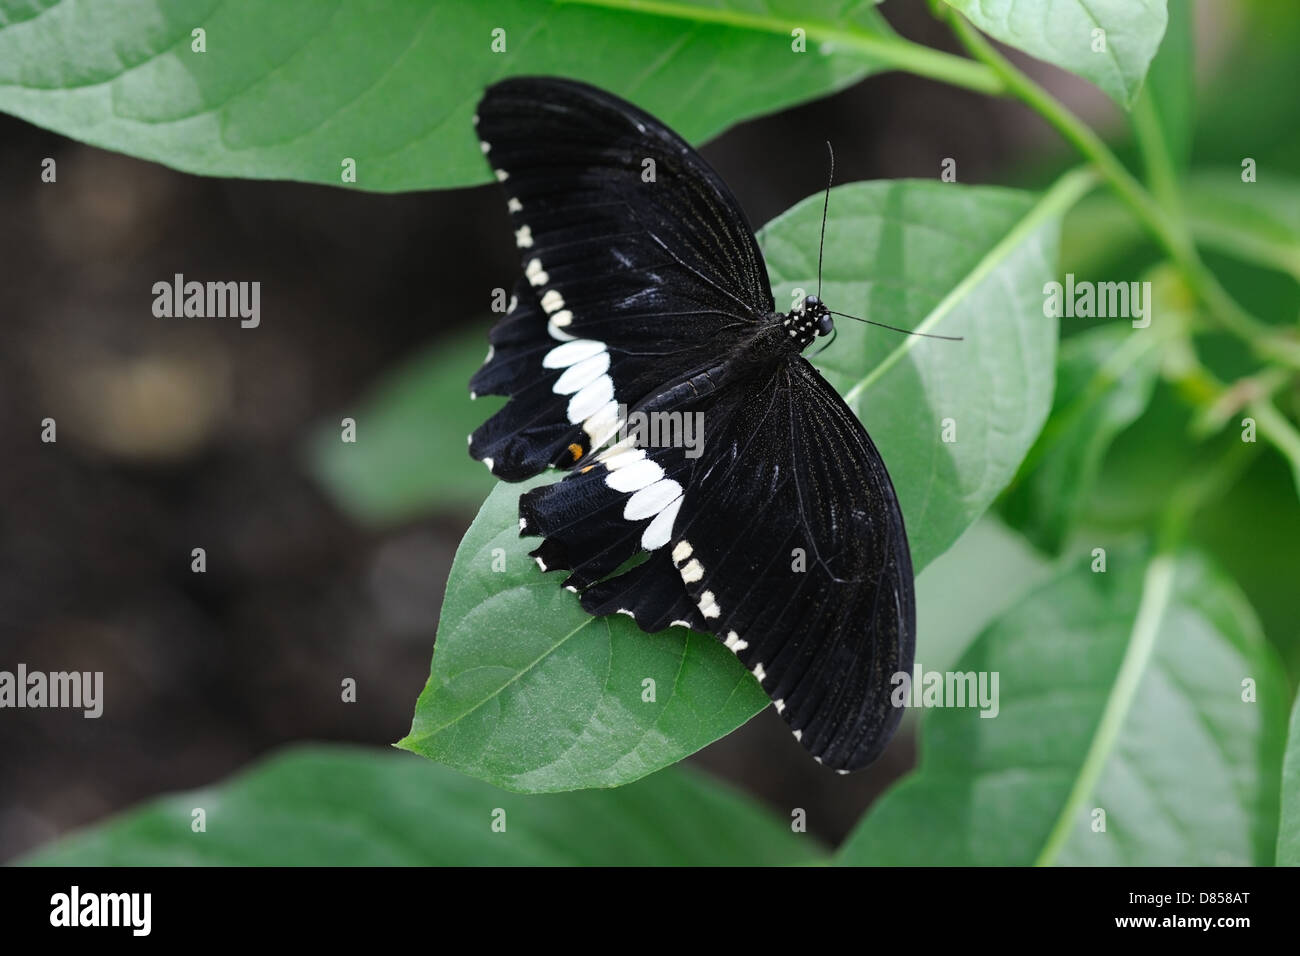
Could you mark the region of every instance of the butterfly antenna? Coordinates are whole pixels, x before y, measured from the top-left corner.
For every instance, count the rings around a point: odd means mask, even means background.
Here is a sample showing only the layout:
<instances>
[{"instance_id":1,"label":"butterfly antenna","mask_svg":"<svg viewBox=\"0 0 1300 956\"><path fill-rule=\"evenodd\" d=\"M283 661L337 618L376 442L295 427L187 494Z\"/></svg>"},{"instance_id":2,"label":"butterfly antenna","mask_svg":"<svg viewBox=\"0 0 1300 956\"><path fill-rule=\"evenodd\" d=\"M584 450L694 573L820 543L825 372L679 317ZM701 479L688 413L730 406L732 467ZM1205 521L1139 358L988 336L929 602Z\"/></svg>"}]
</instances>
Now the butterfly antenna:
<instances>
[{"instance_id":1,"label":"butterfly antenna","mask_svg":"<svg viewBox=\"0 0 1300 956\"><path fill-rule=\"evenodd\" d=\"M826 141L830 160L830 168L824 201L823 217L819 247L818 272L818 298L821 298L822 284L822 261L830 190L833 183L834 171L834 154L830 141Z\"/></svg>"},{"instance_id":2,"label":"butterfly antenna","mask_svg":"<svg viewBox=\"0 0 1300 956\"><path fill-rule=\"evenodd\" d=\"M833 310L827 310L834 315L852 319L882 328L905 334L949 341L964 341L964 337L954 336L947 336L913 331L881 323Z\"/></svg>"},{"instance_id":3,"label":"butterfly antenna","mask_svg":"<svg viewBox=\"0 0 1300 956\"><path fill-rule=\"evenodd\" d=\"M825 343L816 350L812 355L814 357L822 353L832 345L838 333L838 329L832 328L830 336Z\"/></svg>"}]
</instances>

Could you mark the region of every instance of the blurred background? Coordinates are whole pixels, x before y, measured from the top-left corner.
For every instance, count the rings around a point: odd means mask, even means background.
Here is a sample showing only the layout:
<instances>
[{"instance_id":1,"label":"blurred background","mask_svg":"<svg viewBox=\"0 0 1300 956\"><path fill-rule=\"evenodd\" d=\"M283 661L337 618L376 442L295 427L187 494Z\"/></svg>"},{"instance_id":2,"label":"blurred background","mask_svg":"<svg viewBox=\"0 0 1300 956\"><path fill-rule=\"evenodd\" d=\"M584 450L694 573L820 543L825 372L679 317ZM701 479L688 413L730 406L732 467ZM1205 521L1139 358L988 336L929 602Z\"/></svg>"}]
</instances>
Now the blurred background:
<instances>
[{"instance_id":1,"label":"blurred background","mask_svg":"<svg viewBox=\"0 0 1300 956\"><path fill-rule=\"evenodd\" d=\"M88 721L77 711L7 711L0 715L0 862L157 793L208 784L290 740L337 740L385 746L404 735L428 672L443 587L458 542L490 484L480 465L455 480L460 491L420 516L359 522L341 509L312 472L330 467L313 451L323 428L337 444L338 423L411 362L436 361L459 348L484 351L491 289L511 285L519 269L502 199L495 187L386 196L302 184L203 179L88 147L0 115L0 316L4 321L0 363L0 667L105 672L105 716ZM942 159L954 157L961 182L1039 185L1073 160L1039 119L1022 107L901 74L885 74L832 97L733 129L703 148L757 226L825 185L824 139L835 142L838 180L938 176ZM1196 166L1237 166L1249 154L1265 169L1300 174L1300 94L1293 72L1300 20L1293 3L1198 3ZM838 779L812 763L771 709L692 759L777 808L807 807L811 830L832 844L915 758L910 731L868 772ZM1285 466L1265 454L1248 477L1253 515L1211 514L1197 531L1243 586L1296 677L1296 509ZM243 331L236 320L158 320L151 315L153 284L176 273L262 282L262 326ZM1134 277L1156 255L1139 240L1112 241L1111 224L1084 211L1067 228L1065 271ZM980 622L964 617L962 553L983 557L1000 533L986 524L934 567L943 584L922 588L922 622L968 638ZM1245 304L1264 316L1295 318L1300 296L1295 278L1213 259ZM1096 511L1140 525L1145 518L1132 489L1160 490L1137 454L1152 438L1133 434L1117 443L1118 469ZM1126 124L1100 92L1062 72L1020 59L1027 70L1114 141L1128 140ZM901 32L924 43L955 49L921 4L890 2L884 12ZM469 406L464 381L452 381L458 435L488 410ZM1003 541L1007 561L1029 573L1039 559ZM58 444L40 443L40 421L57 419ZM343 677L358 681L358 703L339 702ZM45 157L57 160L57 185L39 181ZM206 548L207 572L189 570L194 547ZM440 471L432 469L423 496L436 500ZM459 477L472 462L445 464Z\"/></svg>"}]
</instances>

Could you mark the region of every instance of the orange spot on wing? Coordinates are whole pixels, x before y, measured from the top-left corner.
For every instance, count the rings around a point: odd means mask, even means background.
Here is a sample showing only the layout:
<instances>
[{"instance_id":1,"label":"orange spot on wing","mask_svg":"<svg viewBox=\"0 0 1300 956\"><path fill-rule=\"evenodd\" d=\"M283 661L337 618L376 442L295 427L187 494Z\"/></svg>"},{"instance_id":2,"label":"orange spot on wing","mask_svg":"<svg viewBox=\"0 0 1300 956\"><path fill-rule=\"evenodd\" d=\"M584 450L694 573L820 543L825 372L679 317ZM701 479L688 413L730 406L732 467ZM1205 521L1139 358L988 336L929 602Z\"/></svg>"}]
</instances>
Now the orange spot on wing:
<instances>
[{"instance_id":1,"label":"orange spot on wing","mask_svg":"<svg viewBox=\"0 0 1300 956\"><path fill-rule=\"evenodd\" d=\"M582 447L576 443L568 445L568 449L575 462L579 460L582 457L583 451Z\"/></svg>"}]
</instances>

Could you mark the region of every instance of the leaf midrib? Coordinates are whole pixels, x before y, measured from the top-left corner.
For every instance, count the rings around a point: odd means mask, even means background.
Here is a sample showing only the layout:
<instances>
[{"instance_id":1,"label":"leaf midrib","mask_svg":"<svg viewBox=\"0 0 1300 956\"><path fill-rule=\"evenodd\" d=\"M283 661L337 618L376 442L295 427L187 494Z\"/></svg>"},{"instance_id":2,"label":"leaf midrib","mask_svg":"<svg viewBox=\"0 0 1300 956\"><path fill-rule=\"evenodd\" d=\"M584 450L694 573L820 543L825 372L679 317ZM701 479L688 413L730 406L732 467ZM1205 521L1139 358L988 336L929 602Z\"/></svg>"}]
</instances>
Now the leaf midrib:
<instances>
[{"instance_id":1,"label":"leaf midrib","mask_svg":"<svg viewBox=\"0 0 1300 956\"><path fill-rule=\"evenodd\" d=\"M601 619L589 616L524 667L520 669L499 687L469 708L447 722L429 731L424 731L419 734L408 734L399 744L423 743L467 717L489 701L497 698L508 688L553 654L563 645L580 631ZM533 590L541 585L525 585L526 590ZM462 670L461 675L468 672Z\"/></svg>"},{"instance_id":2,"label":"leaf midrib","mask_svg":"<svg viewBox=\"0 0 1300 956\"><path fill-rule=\"evenodd\" d=\"M1091 795L1111 754L1151 658L1163 621L1172 601L1177 567L1176 559L1170 554L1160 553L1148 565L1144 574L1141 598L1126 650L1107 701L1073 785L1049 834L1034 864L1038 866L1052 865L1067 841L1080 809Z\"/></svg>"},{"instance_id":3,"label":"leaf midrib","mask_svg":"<svg viewBox=\"0 0 1300 956\"><path fill-rule=\"evenodd\" d=\"M912 330L926 334L934 329L982 282L996 271L997 267L1044 223L1068 210L1096 184L1096 174L1089 168L1075 168L1058 179L1026 213ZM862 393L871 387L915 346L921 336L911 335L904 338L897 347L844 394L845 401L852 409Z\"/></svg>"}]
</instances>

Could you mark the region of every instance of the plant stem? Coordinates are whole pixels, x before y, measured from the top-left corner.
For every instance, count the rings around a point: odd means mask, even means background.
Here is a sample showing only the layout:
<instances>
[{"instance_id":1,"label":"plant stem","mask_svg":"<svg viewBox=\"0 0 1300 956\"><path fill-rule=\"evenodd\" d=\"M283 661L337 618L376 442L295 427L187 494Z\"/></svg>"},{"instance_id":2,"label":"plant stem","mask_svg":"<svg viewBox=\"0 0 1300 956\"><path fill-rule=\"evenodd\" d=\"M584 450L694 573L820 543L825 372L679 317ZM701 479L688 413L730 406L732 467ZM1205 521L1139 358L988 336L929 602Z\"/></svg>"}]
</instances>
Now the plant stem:
<instances>
[{"instance_id":1,"label":"plant stem","mask_svg":"<svg viewBox=\"0 0 1300 956\"><path fill-rule=\"evenodd\" d=\"M1224 329L1243 338L1262 359L1281 361L1300 369L1300 342L1280 336L1275 329L1251 316L1235 302L1202 261L1184 223L1157 203L1089 126L999 53L967 20L954 10L950 12L950 23L960 42L978 60L988 65L1001 79L1008 92L1038 112L1097 167L1103 177L1137 215L1178 266L1189 287Z\"/></svg>"},{"instance_id":2,"label":"plant stem","mask_svg":"<svg viewBox=\"0 0 1300 956\"><path fill-rule=\"evenodd\" d=\"M857 52L883 65L989 95L999 95L1005 92L1004 85L995 72L985 65L910 41L890 31L873 31L858 25L830 23L809 18L794 19L734 9L707 7L679 0L554 0L554 2L608 8L706 24L714 24L782 35L789 39L794 30L803 30L808 41L822 42Z\"/></svg>"},{"instance_id":3,"label":"plant stem","mask_svg":"<svg viewBox=\"0 0 1300 956\"><path fill-rule=\"evenodd\" d=\"M1172 216L1181 217L1181 205L1177 173L1162 129L1159 122L1157 111L1148 86L1144 86L1137 98L1132 111L1133 128L1146 169L1146 178L1157 201Z\"/></svg>"}]
</instances>

